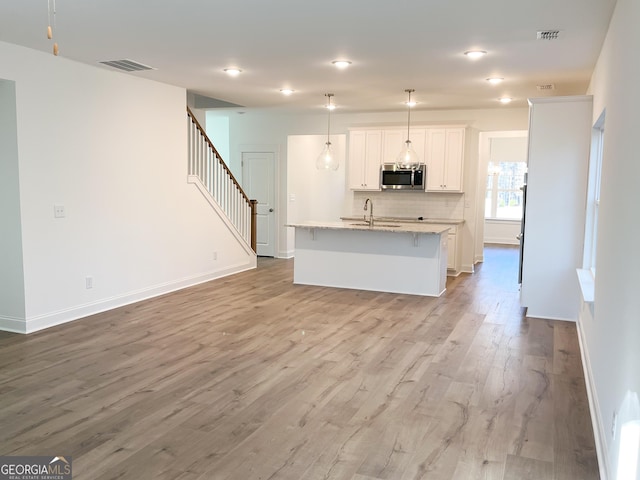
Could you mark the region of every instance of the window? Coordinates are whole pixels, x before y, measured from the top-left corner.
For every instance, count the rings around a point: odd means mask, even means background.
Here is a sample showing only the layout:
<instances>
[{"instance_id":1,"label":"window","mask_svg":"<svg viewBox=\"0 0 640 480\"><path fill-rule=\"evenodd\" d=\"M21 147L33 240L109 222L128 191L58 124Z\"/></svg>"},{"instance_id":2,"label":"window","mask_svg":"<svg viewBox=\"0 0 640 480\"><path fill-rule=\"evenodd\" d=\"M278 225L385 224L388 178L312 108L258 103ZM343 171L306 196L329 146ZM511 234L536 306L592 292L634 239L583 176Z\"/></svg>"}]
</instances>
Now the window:
<instances>
[{"instance_id":1,"label":"window","mask_svg":"<svg viewBox=\"0 0 640 480\"><path fill-rule=\"evenodd\" d=\"M485 218L490 219L521 220L523 211L523 192L521 188L524 183L524 179L527 167L525 162L519 161L502 161L500 162L489 162L487 179L485 205Z\"/></svg>"},{"instance_id":2,"label":"window","mask_svg":"<svg viewBox=\"0 0 640 480\"><path fill-rule=\"evenodd\" d=\"M592 129L592 141L589 172L589 178L587 198L587 210L586 214L583 268L590 269L593 275L595 275L596 263L597 237L598 218L599 214L603 151L604 143L604 111Z\"/></svg>"}]
</instances>

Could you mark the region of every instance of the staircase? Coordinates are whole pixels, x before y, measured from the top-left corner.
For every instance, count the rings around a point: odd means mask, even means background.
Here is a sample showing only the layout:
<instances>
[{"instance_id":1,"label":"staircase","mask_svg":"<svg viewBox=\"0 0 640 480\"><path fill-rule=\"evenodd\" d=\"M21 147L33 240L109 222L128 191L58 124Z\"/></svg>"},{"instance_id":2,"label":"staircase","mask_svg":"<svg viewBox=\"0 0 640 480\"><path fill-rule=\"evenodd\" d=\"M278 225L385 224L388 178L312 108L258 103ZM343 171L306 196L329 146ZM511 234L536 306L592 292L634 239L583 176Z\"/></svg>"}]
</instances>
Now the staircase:
<instances>
[{"instance_id":1,"label":"staircase","mask_svg":"<svg viewBox=\"0 0 640 480\"><path fill-rule=\"evenodd\" d=\"M233 175L193 114L187 106L188 140L188 181L196 185L225 222L237 239L248 249L255 254L256 250L256 211L257 200L250 200Z\"/></svg>"}]
</instances>

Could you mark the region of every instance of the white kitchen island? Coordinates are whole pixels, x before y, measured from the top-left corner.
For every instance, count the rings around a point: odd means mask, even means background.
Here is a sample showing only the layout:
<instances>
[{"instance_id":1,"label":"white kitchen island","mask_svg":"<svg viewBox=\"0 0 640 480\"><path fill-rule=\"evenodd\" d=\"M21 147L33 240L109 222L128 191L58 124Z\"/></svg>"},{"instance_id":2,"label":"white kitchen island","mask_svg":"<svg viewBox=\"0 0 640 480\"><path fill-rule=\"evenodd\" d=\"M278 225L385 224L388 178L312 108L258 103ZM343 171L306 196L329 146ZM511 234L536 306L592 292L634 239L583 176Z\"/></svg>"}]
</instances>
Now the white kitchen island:
<instances>
[{"instance_id":1,"label":"white kitchen island","mask_svg":"<svg viewBox=\"0 0 640 480\"><path fill-rule=\"evenodd\" d=\"M406 224L376 223L371 227L363 222L345 221L341 222L310 222L288 225L295 228L294 284L302 284L430 296L440 296L446 289L447 255L447 233L450 226L439 224Z\"/></svg>"}]
</instances>

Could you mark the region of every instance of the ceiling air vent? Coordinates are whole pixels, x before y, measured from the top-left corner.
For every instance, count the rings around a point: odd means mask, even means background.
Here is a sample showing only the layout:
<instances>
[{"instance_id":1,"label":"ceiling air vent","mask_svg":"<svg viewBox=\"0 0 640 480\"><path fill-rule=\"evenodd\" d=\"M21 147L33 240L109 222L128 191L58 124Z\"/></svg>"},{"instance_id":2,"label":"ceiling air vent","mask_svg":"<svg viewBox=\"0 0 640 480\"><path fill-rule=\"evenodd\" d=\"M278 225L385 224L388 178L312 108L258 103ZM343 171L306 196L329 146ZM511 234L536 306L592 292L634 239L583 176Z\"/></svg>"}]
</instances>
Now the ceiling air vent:
<instances>
[{"instance_id":1,"label":"ceiling air vent","mask_svg":"<svg viewBox=\"0 0 640 480\"><path fill-rule=\"evenodd\" d=\"M537 39L540 40L556 40L560 34L560 30L544 30L542 31L537 31Z\"/></svg>"},{"instance_id":2,"label":"ceiling air vent","mask_svg":"<svg viewBox=\"0 0 640 480\"><path fill-rule=\"evenodd\" d=\"M133 61L131 60L126 59L122 60L102 61L99 63L124 71L128 72L148 70L155 70L155 68Z\"/></svg>"},{"instance_id":3,"label":"ceiling air vent","mask_svg":"<svg viewBox=\"0 0 640 480\"><path fill-rule=\"evenodd\" d=\"M541 84L537 85L537 90L542 91L550 91L555 89L555 85L553 84Z\"/></svg>"}]
</instances>

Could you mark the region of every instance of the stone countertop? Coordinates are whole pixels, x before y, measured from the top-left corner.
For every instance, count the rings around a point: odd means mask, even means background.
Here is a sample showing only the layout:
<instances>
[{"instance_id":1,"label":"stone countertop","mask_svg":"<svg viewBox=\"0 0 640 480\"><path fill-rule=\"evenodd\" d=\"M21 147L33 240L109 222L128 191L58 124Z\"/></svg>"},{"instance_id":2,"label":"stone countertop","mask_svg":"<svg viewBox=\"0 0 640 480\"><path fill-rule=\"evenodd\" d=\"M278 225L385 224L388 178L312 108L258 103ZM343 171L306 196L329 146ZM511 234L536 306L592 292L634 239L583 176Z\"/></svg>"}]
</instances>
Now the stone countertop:
<instances>
[{"instance_id":1,"label":"stone countertop","mask_svg":"<svg viewBox=\"0 0 640 480\"><path fill-rule=\"evenodd\" d=\"M437 224L460 225L466 222L464 219L456 219L411 217L374 217L374 222L382 222L387 223L391 222L396 223L406 223L429 224ZM341 217L341 220L354 222L357 221L363 221L362 215L360 216L355 216Z\"/></svg>"},{"instance_id":2,"label":"stone countertop","mask_svg":"<svg viewBox=\"0 0 640 480\"><path fill-rule=\"evenodd\" d=\"M436 234L446 233L450 228L449 226L442 224L424 223L426 222L414 223L390 223L382 221L382 219L375 219L372 227L361 219L348 220L339 222L316 222L310 221L285 225L290 227L314 229L312 228L323 229L348 230L365 231L381 231L401 233Z\"/></svg>"}]
</instances>

